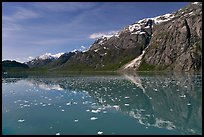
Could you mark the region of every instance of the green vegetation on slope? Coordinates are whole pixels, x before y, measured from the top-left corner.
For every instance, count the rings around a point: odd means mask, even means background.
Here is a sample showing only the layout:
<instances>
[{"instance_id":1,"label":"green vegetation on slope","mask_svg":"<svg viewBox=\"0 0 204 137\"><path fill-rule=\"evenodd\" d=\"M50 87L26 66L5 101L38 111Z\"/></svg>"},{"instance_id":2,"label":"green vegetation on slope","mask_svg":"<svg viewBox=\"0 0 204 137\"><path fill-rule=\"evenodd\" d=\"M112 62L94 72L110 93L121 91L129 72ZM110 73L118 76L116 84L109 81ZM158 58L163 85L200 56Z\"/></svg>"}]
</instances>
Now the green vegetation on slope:
<instances>
[{"instance_id":1,"label":"green vegetation on slope","mask_svg":"<svg viewBox=\"0 0 204 137\"><path fill-rule=\"evenodd\" d=\"M150 64L146 63L145 59L143 59L142 58L141 63L138 69L140 71L154 71L155 70L155 66Z\"/></svg>"}]
</instances>

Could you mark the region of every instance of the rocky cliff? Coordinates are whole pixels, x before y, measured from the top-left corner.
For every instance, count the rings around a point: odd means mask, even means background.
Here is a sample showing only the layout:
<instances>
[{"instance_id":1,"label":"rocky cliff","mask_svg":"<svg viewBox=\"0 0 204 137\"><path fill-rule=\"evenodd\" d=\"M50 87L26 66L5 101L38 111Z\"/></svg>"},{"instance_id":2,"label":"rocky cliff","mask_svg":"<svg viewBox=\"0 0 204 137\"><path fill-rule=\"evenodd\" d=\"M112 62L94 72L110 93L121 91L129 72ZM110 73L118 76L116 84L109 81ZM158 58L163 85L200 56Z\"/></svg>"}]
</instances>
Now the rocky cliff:
<instances>
[{"instance_id":1,"label":"rocky cliff","mask_svg":"<svg viewBox=\"0 0 204 137\"><path fill-rule=\"evenodd\" d=\"M137 70L162 70L185 71L192 71L194 72L201 71L202 67L202 3L194 2L181 9L174 13L172 13L173 18L166 22L154 25L152 32L152 37L148 46L141 58L141 63L137 64L133 62L127 64L132 64L128 69L134 69L134 65L138 66Z\"/></svg>"}]
</instances>

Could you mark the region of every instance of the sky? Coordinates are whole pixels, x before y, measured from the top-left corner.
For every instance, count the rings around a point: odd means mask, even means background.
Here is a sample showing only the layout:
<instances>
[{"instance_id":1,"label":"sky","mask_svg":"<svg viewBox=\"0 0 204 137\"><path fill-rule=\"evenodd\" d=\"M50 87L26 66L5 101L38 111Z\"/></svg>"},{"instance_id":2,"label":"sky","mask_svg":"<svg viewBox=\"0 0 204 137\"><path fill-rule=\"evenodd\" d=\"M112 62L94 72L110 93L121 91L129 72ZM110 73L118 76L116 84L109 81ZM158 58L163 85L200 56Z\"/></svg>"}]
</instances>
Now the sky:
<instances>
[{"instance_id":1,"label":"sky","mask_svg":"<svg viewBox=\"0 0 204 137\"><path fill-rule=\"evenodd\" d=\"M26 62L38 56L48 53L56 54L62 52L69 52L75 49L80 50L87 50L93 42L102 35L112 34L137 21L146 18L158 16L164 14L173 12L187 5L190 2L2 2L2 60L15 60L21 62Z\"/></svg>"}]
</instances>

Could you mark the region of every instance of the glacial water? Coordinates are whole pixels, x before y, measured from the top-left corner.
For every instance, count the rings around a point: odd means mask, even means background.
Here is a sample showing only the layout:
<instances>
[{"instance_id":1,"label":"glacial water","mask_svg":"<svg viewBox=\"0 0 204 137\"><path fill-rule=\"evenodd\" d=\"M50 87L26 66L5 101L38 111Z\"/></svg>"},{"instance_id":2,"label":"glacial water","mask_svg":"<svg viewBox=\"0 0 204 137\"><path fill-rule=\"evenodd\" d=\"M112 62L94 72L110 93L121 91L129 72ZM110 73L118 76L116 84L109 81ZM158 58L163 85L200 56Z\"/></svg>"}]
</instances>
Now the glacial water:
<instances>
[{"instance_id":1,"label":"glacial water","mask_svg":"<svg viewBox=\"0 0 204 137\"><path fill-rule=\"evenodd\" d=\"M25 134L42 135L46 134L51 135L94 135L98 134L107 135L194 135L202 135L202 75L136 75L122 74L124 75L96 76L85 76L81 75L77 76L61 77L37 77L15 78L2 78L2 127L3 135L21 135Z\"/></svg>"}]
</instances>

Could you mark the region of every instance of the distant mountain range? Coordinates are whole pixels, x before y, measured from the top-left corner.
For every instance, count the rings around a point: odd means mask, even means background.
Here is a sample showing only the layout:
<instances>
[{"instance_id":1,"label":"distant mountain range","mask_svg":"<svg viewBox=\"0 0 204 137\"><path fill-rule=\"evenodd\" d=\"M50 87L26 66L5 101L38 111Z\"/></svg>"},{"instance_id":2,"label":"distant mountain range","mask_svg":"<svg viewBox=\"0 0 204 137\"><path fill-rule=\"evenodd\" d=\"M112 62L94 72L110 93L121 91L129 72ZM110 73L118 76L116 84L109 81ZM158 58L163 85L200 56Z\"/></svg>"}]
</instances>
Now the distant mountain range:
<instances>
[{"instance_id":1,"label":"distant mountain range","mask_svg":"<svg viewBox=\"0 0 204 137\"><path fill-rule=\"evenodd\" d=\"M124 28L115 34L108 36L103 36L95 41L87 51L77 51L57 54L53 55L49 53L38 57L28 62L24 62L31 68L43 68L48 70L71 71L110 71L114 70L125 71L161 71L165 70L170 71L181 71L200 72L202 69L202 2L193 2L175 12L151 18L145 18Z\"/></svg>"},{"instance_id":2,"label":"distant mountain range","mask_svg":"<svg viewBox=\"0 0 204 137\"><path fill-rule=\"evenodd\" d=\"M2 72L13 71L20 71L18 70L24 71L28 69L29 69L28 65L14 61L6 60L2 62Z\"/></svg>"},{"instance_id":3,"label":"distant mountain range","mask_svg":"<svg viewBox=\"0 0 204 137\"><path fill-rule=\"evenodd\" d=\"M43 67L43 66L48 64L54 61L55 60L57 60L60 56L64 54L65 53L60 53L52 55L51 53L46 53L46 54L39 56L34 59L31 60L31 61L24 63L26 64L30 67L32 68L33 67Z\"/></svg>"}]
</instances>

